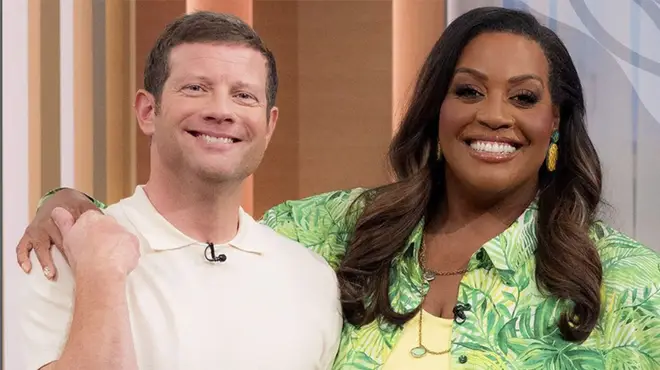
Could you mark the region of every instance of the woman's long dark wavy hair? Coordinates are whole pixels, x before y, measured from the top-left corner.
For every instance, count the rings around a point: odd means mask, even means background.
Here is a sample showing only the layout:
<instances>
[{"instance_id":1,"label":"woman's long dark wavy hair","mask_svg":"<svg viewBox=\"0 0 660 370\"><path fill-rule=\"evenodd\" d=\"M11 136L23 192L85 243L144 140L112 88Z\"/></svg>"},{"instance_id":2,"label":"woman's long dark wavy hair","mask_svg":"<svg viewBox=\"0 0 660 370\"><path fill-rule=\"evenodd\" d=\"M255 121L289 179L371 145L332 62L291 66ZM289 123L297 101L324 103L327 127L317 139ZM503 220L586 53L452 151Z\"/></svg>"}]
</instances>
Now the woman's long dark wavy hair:
<instances>
[{"instance_id":1,"label":"woman's long dark wavy hair","mask_svg":"<svg viewBox=\"0 0 660 370\"><path fill-rule=\"evenodd\" d=\"M366 192L355 202L365 206L356 223L354 235L338 272L345 316L351 324L365 325L379 318L400 325L412 317L414 312L399 314L392 309L388 296L390 265L422 218L432 219L439 203L444 201L444 165L436 159L440 108L449 89L457 62L465 46L478 35L490 32L503 32L521 35L537 42L544 51L550 67L550 87L552 102L559 110L559 156L556 170L550 174L544 166L539 170L539 185L536 263L536 282L545 293L571 303L559 319L558 326L565 341L581 342L587 338L596 325L600 311L600 287L602 279L602 268L597 250L589 237L589 227L595 219L601 196L601 166L595 149L588 135L584 119L585 106L580 79L568 51L556 34L527 13L503 8L487 7L476 9L462 15L449 25L433 48L420 72L410 104L389 150L389 161L395 175L395 182Z\"/></svg>"}]
</instances>

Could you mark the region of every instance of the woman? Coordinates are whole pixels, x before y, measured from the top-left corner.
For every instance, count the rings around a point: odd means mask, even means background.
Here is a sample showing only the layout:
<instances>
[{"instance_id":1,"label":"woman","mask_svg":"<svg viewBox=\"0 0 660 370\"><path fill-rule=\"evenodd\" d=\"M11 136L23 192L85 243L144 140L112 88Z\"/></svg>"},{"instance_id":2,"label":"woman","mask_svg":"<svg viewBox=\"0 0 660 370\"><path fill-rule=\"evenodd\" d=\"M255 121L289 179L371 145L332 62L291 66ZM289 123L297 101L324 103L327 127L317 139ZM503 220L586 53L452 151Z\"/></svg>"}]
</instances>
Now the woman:
<instances>
[{"instance_id":1,"label":"woman","mask_svg":"<svg viewBox=\"0 0 660 370\"><path fill-rule=\"evenodd\" d=\"M279 232L315 250L337 269L342 293L345 324L340 349L335 362L335 369L549 369L660 369L660 259L657 254L595 219L601 199L601 167L584 122L584 100L579 77L566 48L555 34L526 13L500 8L479 8L465 14L450 24L430 53L422 69L410 105L390 148L390 160L397 180L380 188L333 192L282 204L265 213L264 222ZM61 204L80 211L90 206L86 199L51 199L46 210Z\"/></svg>"}]
</instances>

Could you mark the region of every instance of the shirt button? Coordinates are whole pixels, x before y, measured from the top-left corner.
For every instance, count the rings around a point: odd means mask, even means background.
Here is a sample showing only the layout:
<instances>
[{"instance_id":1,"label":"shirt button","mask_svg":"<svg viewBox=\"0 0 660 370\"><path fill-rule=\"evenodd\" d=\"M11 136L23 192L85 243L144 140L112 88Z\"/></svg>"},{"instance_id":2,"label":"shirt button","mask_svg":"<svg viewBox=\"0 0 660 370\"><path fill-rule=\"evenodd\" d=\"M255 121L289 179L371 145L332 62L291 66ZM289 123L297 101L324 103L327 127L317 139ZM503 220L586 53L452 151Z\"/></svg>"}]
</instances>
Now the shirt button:
<instances>
[{"instance_id":1,"label":"shirt button","mask_svg":"<svg viewBox=\"0 0 660 370\"><path fill-rule=\"evenodd\" d=\"M459 357L459 363L463 364L467 363L468 359L466 355L462 355L460 356Z\"/></svg>"}]
</instances>

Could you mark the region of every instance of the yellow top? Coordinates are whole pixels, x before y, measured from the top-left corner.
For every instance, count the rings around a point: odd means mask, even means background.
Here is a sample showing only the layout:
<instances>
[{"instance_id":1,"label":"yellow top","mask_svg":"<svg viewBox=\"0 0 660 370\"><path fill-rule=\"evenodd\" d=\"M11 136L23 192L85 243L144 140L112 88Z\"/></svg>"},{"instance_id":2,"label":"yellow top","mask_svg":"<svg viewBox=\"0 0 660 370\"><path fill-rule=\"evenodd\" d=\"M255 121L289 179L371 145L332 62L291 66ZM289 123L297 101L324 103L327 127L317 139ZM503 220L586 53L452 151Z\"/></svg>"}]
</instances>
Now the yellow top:
<instances>
[{"instance_id":1,"label":"yellow top","mask_svg":"<svg viewBox=\"0 0 660 370\"><path fill-rule=\"evenodd\" d=\"M415 357L411 354L411 350L419 346L419 321L422 310L418 314L404 325L403 331L392 352L384 365L383 370L446 370L450 369L450 357L448 351L451 346L451 332L453 320L434 316L423 310L422 333L422 344L429 350L433 352L446 352L438 355L427 353L420 357Z\"/></svg>"}]
</instances>

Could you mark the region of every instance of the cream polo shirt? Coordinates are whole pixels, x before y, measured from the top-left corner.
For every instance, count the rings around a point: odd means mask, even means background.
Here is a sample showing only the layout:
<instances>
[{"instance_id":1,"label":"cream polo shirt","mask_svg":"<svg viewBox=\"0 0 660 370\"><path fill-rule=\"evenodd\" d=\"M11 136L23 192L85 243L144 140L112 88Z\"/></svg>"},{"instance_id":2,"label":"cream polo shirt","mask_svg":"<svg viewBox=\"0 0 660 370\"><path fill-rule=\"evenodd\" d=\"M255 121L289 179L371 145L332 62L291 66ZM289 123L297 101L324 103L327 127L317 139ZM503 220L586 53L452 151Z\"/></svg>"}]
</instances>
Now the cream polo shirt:
<instances>
[{"instance_id":1,"label":"cream polo shirt","mask_svg":"<svg viewBox=\"0 0 660 370\"><path fill-rule=\"evenodd\" d=\"M342 326L342 319L336 276L325 260L299 244L279 235L240 210L239 229L232 242L215 246L217 254L224 253L228 258L222 263L209 263L203 255L206 244L187 237L166 221L153 207L142 188L138 186L134 194L107 209L106 213L116 218L118 222L139 237L142 255L137 267L128 277L126 291L139 368L143 370L301 370L330 369L337 350ZM22 321L26 339L26 360L29 370L35 370L59 358L67 339L74 301L74 281L72 273L61 254L53 247L53 256L59 272L57 282L47 281L37 269L29 275ZM37 264L36 257L32 254L33 263Z\"/></svg>"}]
</instances>

